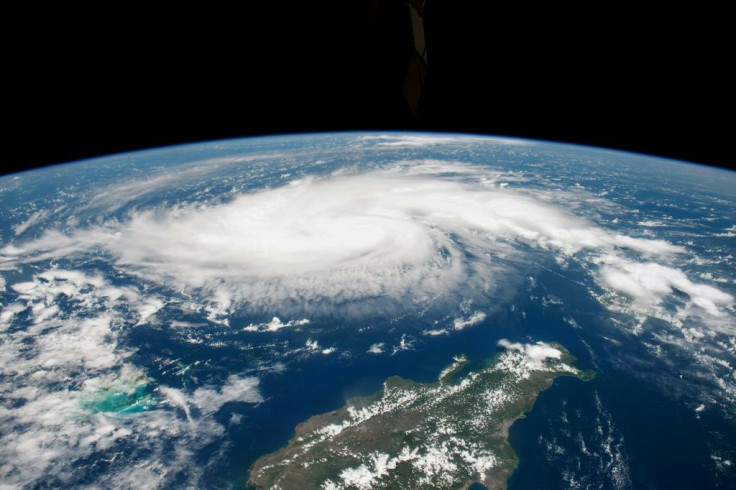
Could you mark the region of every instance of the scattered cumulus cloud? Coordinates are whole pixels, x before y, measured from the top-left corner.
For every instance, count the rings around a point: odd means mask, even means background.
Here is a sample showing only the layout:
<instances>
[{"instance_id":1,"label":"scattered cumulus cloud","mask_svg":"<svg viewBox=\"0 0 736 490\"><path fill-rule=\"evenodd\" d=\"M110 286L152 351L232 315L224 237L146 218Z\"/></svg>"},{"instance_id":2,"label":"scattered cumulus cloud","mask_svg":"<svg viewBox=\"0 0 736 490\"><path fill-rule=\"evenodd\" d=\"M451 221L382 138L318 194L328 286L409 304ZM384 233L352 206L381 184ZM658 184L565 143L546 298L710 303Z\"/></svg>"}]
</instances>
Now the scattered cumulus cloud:
<instances>
[{"instance_id":1,"label":"scattered cumulus cloud","mask_svg":"<svg viewBox=\"0 0 736 490\"><path fill-rule=\"evenodd\" d=\"M459 318L455 318L453 322L453 328L456 330L461 330L469 326L477 325L482 322L486 319L486 314L480 311L476 311L470 316L466 318L461 317ZM427 333L427 335L432 335L431 333Z\"/></svg>"},{"instance_id":2,"label":"scattered cumulus cloud","mask_svg":"<svg viewBox=\"0 0 736 490\"><path fill-rule=\"evenodd\" d=\"M498 340L498 345L508 350L514 350L522 353L530 359L536 362L541 362L547 359L560 359L562 354L561 351L541 341L534 344L529 344L513 343L505 339Z\"/></svg>"},{"instance_id":3,"label":"scattered cumulus cloud","mask_svg":"<svg viewBox=\"0 0 736 490\"><path fill-rule=\"evenodd\" d=\"M368 353L375 354L380 354L384 353L384 351L385 343L376 343L371 345L367 351Z\"/></svg>"},{"instance_id":4,"label":"scattered cumulus cloud","mask_svg":"<svg viewBox=\"0 0 736 490\"><path fill-rule=\"evenodd\" d=\"M415 342L414 338L403 333L397 344L393 346L392 355L396 354L403 351L413 350Z\"/></svg>"},{"instance_id":5,"label":"scattered cumulus cloud","mask_svg":"<svg viewBox=\"0 0 736 490\"><path fill-rule=\"evenodd\" d=\"M274 317L269 323L254 324L250 324L242 329L246 331L259 332L275 332L284 328L291 328L291 327L308 325L311 321L307 319L294 320L290 320L285 323L278 317Z\"/></svg>"},{"instance_id":6,"label":"scattered cumulus cloud","mask_svg":"<svg viewBox=\"0 0 736 490\"><path fill-rule=\"evenodd\" d=\"M78 481L88 481L105 488L134 487L151 488L184 481L195 487L205 471L196 458L201 449L212 443L226 444L226 430L213 416L227 403L236 402L254 404L262 402L258 378L232 375L220 386L202 385L191 391L154 383L131 360L132 350L121 344L125 329L150 321L163 303L156 295L147 296L132 286L114 287L100 275L78 270L50 269L34 275L29 281L9 284L11 302L0 309L0 424L5 429L0 436L0 471L6 484L16 486L74 485ZM94 473L84 460L93 456L107 465L106 471ZM179 441L176 450L167 446L171 440ZM12 328L19 319L24 328ZM66 304L63 309L58 306L63 297Z\"/></svg>"},{"instance_id":7,"label":"scattered cumulus cloud","mask_svg":"<svg viewBox=\"0 0 736 490\"><path fill-rule=\"evenodd\" d=\"M679 291L688 295L692 304L697 307L705 314L712 317L721 317L727 315L723 308L734 303L734 297L712 286L692 282L682 270L650 262L634 261L613 255L609 255L600 259L600 268L598 272L602 284L632 299L635 304L647 310L655 308L668 296L674 292Z\"/></svg>"}]
</instances>

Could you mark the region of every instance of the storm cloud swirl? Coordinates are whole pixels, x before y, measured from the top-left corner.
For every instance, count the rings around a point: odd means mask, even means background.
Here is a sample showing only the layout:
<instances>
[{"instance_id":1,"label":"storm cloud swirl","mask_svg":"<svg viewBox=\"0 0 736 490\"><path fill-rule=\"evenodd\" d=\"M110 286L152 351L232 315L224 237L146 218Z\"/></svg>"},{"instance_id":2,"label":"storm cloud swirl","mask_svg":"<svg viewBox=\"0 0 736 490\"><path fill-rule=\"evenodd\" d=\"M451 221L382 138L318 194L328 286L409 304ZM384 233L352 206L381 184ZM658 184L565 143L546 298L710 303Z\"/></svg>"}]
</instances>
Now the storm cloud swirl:
<instances>
[{"instance_id":1,"label":"storm cloud swirl","mask_svg":"<svg viewBox=\"0 0 736 490\"><path fill-rule=\"evenodd\" d=\"M648 260L685 253L685 249L664 241L634 238L605 230L570 212L544 195L498 185L482 167L443 162L423 161L380 170L303 178L279 187L241 195L218 205L193 205L131 213L127 219L64 234L57 231L46 232L41 238L2 249L6 261L40 260L100 249L112 256L115 266L144 278L202 298L216 311L224 315L238 308L290 317L326 314L356 316L378 311L394 314L469 301L488 304L499 294L499 284L512 280L508 272L516 261L527 261L529 253L546 252L569 257L586 250L598 266L598 284L653 308L675 287L692 295L694 305L713 316L719 316L719 308L733 301L733 297L710 286L692 284L680 271ZM646 260L627 258L621 250L636 254ZM658 280L648 274L656 268Z\"/></svg>"}]
</instances>

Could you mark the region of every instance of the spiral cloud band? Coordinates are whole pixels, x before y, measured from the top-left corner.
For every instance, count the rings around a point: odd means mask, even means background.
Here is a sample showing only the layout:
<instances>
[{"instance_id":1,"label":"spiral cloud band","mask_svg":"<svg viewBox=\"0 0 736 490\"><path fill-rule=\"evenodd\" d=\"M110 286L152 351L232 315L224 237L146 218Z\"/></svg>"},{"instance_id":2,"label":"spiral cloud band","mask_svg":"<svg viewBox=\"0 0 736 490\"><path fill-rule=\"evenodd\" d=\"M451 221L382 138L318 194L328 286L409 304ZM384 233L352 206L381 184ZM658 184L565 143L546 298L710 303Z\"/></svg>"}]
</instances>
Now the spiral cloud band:
<instances>
[{"instance_id":1,"label":"spiral cloud band","mask_svg":"<svg viewBox=\"0 0 736 490\"><path fill-rule=\"evenodd\" d=\"M188 293L197 292L221 314L244 305L251 311L283 315L360 314L375 310L374 301L380 300L382 312L389 314L436 305L493 298L500 282L510 281L509 269L518 255L542 250L564 257L586 250L604 264L600 285L651 303L666 294L671 285L634 286L643 263L630 261L620 253L624 249L647 258L668 257L686 252L683 248L661 240L636 239L605 230L555 204L546 196L500 185L480 166L431 162L416 162L370 172L344 172L321 178L305 177L279 187L241 195L225 203L207 206L200 205L133 212L126 221L105 224L67 234L48 232L39 239L2 250L6 258L55 256L99 248L112 255L118 267L147 279ZM696 294L695 303L713 313L733 298L709 286L693 286L683 275L678 286Z\"/></svg>"}]
</instances>

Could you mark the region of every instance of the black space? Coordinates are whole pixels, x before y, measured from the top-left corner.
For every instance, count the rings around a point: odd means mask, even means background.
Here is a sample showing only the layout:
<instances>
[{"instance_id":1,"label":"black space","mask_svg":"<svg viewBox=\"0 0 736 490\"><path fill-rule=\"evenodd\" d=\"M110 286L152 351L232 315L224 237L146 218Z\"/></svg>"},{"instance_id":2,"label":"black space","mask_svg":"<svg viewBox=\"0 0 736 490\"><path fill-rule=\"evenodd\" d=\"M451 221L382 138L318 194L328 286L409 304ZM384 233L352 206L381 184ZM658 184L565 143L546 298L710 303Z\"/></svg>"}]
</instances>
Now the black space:
<instances>
[{"instance_id":1,"label":"black space","mask_svg":"<svg viewBox=\"0 0 736 490\"><path fill-rule=\"evenodd\" d=\"M160 13L125 10L27 12L8 17L11 29L6 35L2 118L5 148L3 173L117 152L188 142L262 134L369 129L439 130L515 136L604 146L726 167L736 166L733 137L736 102L734 76L730 71L734 46L733 31L724 12L710 11L657 12L619 11L603 6L601 11L540 11L527 4L510 13L494 6L479 10L467 3L427 0L425 23L429 68L417 116L411 114L401 91L412 47L410 21L404 2L387 0L356 0L312 6L273 3L268 7L245 6L245 11L203 12L197 9Z\"/></svg>"}]
</instances>

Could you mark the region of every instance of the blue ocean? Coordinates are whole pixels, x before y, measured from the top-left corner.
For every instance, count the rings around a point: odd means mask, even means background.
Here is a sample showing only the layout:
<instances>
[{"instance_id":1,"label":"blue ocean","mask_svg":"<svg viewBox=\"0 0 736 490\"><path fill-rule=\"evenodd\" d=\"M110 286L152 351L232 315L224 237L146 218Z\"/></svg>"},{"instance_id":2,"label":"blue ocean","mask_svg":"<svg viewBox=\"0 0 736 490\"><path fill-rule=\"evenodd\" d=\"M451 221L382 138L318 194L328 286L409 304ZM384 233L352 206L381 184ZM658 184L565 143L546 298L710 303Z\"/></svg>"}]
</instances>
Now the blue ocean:
<instances>
[{"instance_id":1,"label":"blue ocean","mask_svg":"<svg viewBox=\"0 0 736 490\"><path fill-rule=\"evenodd\" d=\"M494 359L502 339L521 344L559 343L577 358L576 367L597 373L590 382L563 375L539 395L532 409L510 427L509 439L521 462L507 482L510 489L587 488L736 488L736 258L736 173L625 153L539 142L458 135L349 133L223 141L114 156L0 178L0 421L0 482L12 487L199 488L246 488L252 463L286 445L300 422L343 407L351 398L377 393L390 375L430 384L460 354L469 357L457 380Z\"/></svg>"}]
</instances>

